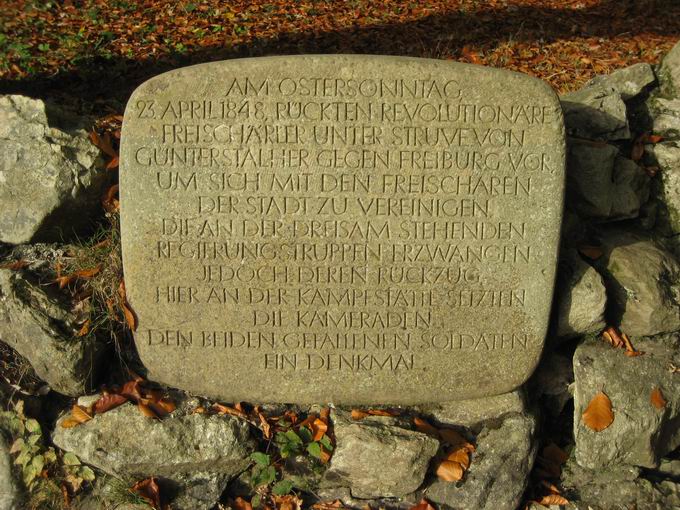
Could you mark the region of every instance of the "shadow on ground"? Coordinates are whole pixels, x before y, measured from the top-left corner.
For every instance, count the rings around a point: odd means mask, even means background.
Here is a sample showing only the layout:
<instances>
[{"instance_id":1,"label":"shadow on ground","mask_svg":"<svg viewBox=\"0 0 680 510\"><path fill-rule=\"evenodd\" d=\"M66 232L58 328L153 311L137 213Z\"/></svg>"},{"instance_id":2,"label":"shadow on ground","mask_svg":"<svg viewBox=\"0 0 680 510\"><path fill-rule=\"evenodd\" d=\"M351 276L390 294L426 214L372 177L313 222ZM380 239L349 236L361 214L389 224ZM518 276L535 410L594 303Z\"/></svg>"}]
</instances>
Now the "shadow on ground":
<instances>
[{"instance_id":1,"label":"shadow on ground","mask_svg":"<svg viewBox=\"0 0 680 510\"><path fill-rule=\"evenodd\" d=\"M26 79L0 81L0 93L21 93L45 99L49 98L65 102L79 102L81 112L121 111L132 90L149 77L177 67L225 59L257 56L314 53L356 53L402 55L435 58L459 58L461 49L468 45L492 49L506 43L521 41L538 48L551 42L573 38L633 38L639 35L680 36L680 3L675 0L603 0L596 5L582 8L569 7L555 8L524 6L508 6L491 9L482 2L475 11L458 10L445 14L434 14L410 22L356 26L327 31L309 32L284 32L272 37L259 37L242 46L213 46L191 49L182 54L165 54L153 59L133 60L120 57L85 59L68 71L52 76L39 75Z\"/></svg>"}]
</instances>

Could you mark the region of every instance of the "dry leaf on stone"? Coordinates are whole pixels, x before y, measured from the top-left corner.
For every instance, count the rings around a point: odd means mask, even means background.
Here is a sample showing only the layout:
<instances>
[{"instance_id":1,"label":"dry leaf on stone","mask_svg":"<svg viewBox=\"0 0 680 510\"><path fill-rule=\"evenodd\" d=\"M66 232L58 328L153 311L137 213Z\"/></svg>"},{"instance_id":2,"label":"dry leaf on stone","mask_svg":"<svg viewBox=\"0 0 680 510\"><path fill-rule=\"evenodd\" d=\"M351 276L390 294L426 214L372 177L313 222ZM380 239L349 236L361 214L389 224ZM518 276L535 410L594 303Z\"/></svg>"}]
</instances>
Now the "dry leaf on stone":
<instances>
[{"instance_id":1,"label":"dry leaf on stone","mask_svg":"<svg viewBox=\"0 0 680 510\"><path fill-rule=\"evenodd\" d=\"M657 410L661 410L665 408L667 404L667 402L660 388L656 387L651 393L650 400L652 404Z\"/></svg>"},{"instance_id":2,"label":"dry leaf on stone","mask_svg":"<svg viewBox=\"0 0 680 510\"><path fill-rule=\"evenodd\" d=\"M101 414L117 407L128 401L128 398L122 395L114 393L105 393L94 403L93 408L93 412L96 414Z\"/></svg>"},{"instance_id":3,"label":"dry leaf on stone","mask_svg":"<svg viewBox=\"0 0 680 510\"><path fill-rule=\"evenodd\" d=\"M550 494L543 497L535 503L545 506L556 505L562 506L560 505L568 505L569 501L561 495L557 494Z\"/></svg>"},{"instance_id":4,"label":"dry leaf on stone","mask_svg":"<svg viewBox=\"0 0 680 510\"><path fill-rule=\"evenodd\" d=\"M435 508L430 502L423 498L424 499L421 499L419 503L411 507L409 510L436 510Z\"/></svg>"},{"instance_id":5,"label":"dry leaf on stone","mask_svg":"<svg viewBox=\"0 0 680 510\"><path fill-rule=\"evenodd\" d=\"M365 418L368 416L381 416L388 417L399 416L401 413L397 410L371 409L362 410L356 409L352 409L351 414L351 418L354 420L360 420Z\"/></svg>"},{"instance_id":6,"label":"dry leaf on stone","mask_svg":"<svg viewBox=\"0 0 680 510\"><path fill-rule=\"evenodd\" d=\"M459 433L453 429L444 428L439 430L439 435L442 440L447 443L453 448L458 449L462 449L468 452L474 452L476 447L472 444Z\"/></svg>"},{"instance_id":7,"label":"dry leaf on stone","mask_svg":"<svg viewBox=\"0 0 680 510\"><path fill-rule=\"evenodd\" d=\"M133 486L130 490L144 499L155 510L169 510L169 505L161 505L161 497L160 490L155 478L152 477L136 483Z\"/></svg>"},{"instance_id":8,"label":"dry leaf on stone","mask_svg":"<svg viewBox=\"0 0 680 510\"><path fill-rule=\"evenodd\" d=\"M160 417L149 407L148 403L145 403L141 401L137 404L140 412L145 416L151 418L157 419Z\"/></svg>"},{"instance_id":9,"label":"dry leaf on stone","mask_svg":"<svg viewBox=\"0 0 680 510\"><path fill-rule=\"evenodd\" d=\"M71 428L91 420L92 416L90 412L84 407L79 405L73 405L70 416L64 419L61 423L61 428Z\"/></svg>"},{"instance_id":10,"label":"dry leaf on stone","mask_svg":"<svg viewBox=\"0 0 680 510\"><path fill-rule=\"evenodd\" d=\"M214 403L212 409L218 414L227 414L235 416L246 419L247 415L241 410L232 407L226 406L218 403Z\"/></svg>"},{"instance_id":11,"label":"dry leaf on stone","mask_svg":"<svg viewBox=\"0 0 680 510\"><path fill-rule=\"evenodd\" d=\"M587 427L596 432L604 430L610 426L614 420L614 414L612 408L612 404L609 398L604 392L600 391L593 397L582 415L582 421Z\"/></svg>"},{"instance_id":12,"label":"dry leaf on stone","mask_svg":"<svg viewBox=\"0 0 680 510\"><path fill-rule=\"evenodd\" d=\"M462 466L465 470L469 469L470 459L469 452L462 448L458 448L453 450L447 455L446 460L456 462Z\"/></svg>"},{"instance_id":13,"label":"dry leaf on stone","mask_svg":"<svg viewBox=\"0 0 680 510\"><path fill-rule=\"evenodd\" d=\"M417 431L424 433L428 435L437 437L439 434L439 430L427 421L419 417L414 417L413 421Z\"/></svg>"},{"instance_id":14,"label":"dry leaf on stone","mask_svg":"<svg viewBox=\"0 0 680 510\"><path fill-rule=\"evenodd\" d=\"M335 500L331 502L319 502L312 505L311 508L314 510L335 510L344 509L345 507L340 500ZM416 509L416 505L409 510L426 510L425 508L421 509Z\"/></svg>"},{"instance_id":15,"label":"dry leaf on stone","mask_svg":"<svg viewBox=\"0 0 680 510\"><path fill-rule=\"evenodd\" d=\"M461 480L465 471L463 467L460 463L448 460L442 460L439 464L436 470L436 474L440 480L449 482L453 482Z\"/></svg>"}]
</instances>

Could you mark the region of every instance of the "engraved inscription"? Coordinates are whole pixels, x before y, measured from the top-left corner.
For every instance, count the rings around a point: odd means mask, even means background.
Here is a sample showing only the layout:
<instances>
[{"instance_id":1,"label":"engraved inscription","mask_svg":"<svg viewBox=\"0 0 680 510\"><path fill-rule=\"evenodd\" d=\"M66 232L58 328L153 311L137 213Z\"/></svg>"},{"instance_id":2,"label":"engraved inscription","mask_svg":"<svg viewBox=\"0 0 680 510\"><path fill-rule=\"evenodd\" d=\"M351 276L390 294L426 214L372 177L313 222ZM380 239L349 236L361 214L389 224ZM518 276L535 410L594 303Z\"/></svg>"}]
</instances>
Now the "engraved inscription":
<instances>
[{"instance_id":1,"label":"engraved inscription","mask_svg":"<svg viewBox=\"0 0 680 510\"><path fill-rule=\"evenodd\" d=\"M561 211L564 164L564 137L560 105L547 86L529 77L486 68L426 60L387 57L311 56L229 61L188 68L154 78L137 89L126 109L122 146L121 177L124 265L130 301L141 321L136 337L141 356L153 375L167 383L224 398L265 400L403 403L479 396L508 391L528 377L541 352L549 310ZM250 371L260 374L263 382L246 382Z\"/></svg>"}]
</instances>

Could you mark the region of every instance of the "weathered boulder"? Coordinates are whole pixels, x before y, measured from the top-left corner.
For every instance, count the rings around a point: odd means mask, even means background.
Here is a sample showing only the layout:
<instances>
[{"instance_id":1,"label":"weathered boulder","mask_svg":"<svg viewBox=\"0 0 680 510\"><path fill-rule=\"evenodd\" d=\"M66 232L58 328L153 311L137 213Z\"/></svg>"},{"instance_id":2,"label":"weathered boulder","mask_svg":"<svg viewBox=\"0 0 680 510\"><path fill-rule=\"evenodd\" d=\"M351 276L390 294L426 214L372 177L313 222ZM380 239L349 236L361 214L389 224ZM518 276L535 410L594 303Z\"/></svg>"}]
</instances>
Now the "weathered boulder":
<instances>
[{"instance_id":1,"label":"weathered boulder","mask_svg":"<svg viewBox=\"0 0 680 510\"><path fill-rule=\"evenodd\" d=\"M564 338L570 338L600 331L605 325L604 315L607 299L605 287L601 276L594 268L584 261L575 249L563 249L558 266L557 279L555 295L555 335Z\"/></svg>"},{"instance_id":2,"label":"weathered boulder","mask_svg":"<svg viewBox=\"0 0 680 510\"><path fill-rule=\"evenodd\" d=\"M663 142L649 147L649 152L652 153L656 163L659 167L659 185L656 190L656 194L659 199L664 205L666 220L671 231L671 235L680 233L680 140L673 142Z\"/></svg>"},{"instance_id":3,"label":"weathered boulder","mask_svg":"<svg viewBox=\"0 0 680 510\"><path fill-rule=\"evenodd\" d=\"M568 507L580 510L604 510L619 509L656 510L680 508L680 485L669 480L658 483L654 483L640 476L640 470L630 466L618 466L606 469L590 470L580 467L571 457L563 468L561 483L573 506Z\"/></svg>"},{"instance_id":4,"label":"weathered boulder","mask_svg":"<svg viewBox=\"0 0 680 510\"><path fill-rule=\"evenodd\" d=\"M677 43L664 58L660 66L658 74L662 89L667 94L673 96L680 97L680 43Z\"/></svg>"},{"instance_id":5,"label":"weathered boulder","mask_svg":"<svg viewBox=\"0 0 680 510\"><path fill-rule=\"evenodd\" d=\"M431 418L438 423L448 425L457 425L475 429L484 422L489 420L498 419L508 414L525 412L526 408L524 392L521 388L508 393L479 399L472 399L418 406L415 408L418 413Z\"/></svg>"},{"instance_id":6,"label":"weathered boulder","mask_svg":"<svg viewBox=\"0 0 680 510\"><path fill-rule=\"evenodd\" d=\"M254 441L250 437L247 423L234 417L176 412L161 421L143 416L134 404L125 404L117 408L96 416L90 421L73 428L63 428L61 424L65 417L59 418L51 439L59 448L76 453L81 460L96 467L109 474L126 479L138 479L155 476L174 488L173 508L190 510L209 509L215 504L229 481L245 469L250 463L249 456L254 450Z\"/></svg>"},{"instance_id":7,"label":"weathered boulder","mask_svg":"<svg viewBox=\"0 0 680 510\"><path fill-rule=\"evenodd\" d=\"M101 210L100 199L108 179L99 150L89 140L86 130L67 114L49 106L42 101L16 95L0 96L0 242L16 244L40 241L58 241L91 224L94 213Z\"/></svg>"},{"instance_id":8,"label":"weathered boulder","mask_svg":"<svg viewBox=\"0 0 680 510\"><path fill-rule=\"evenodd\" d=\"M680 330L680 265L673 255L662 248L653 241L635 233L618 230L611 230L601 234L600 239L606 255L597 261L598 267L603 275L608 289L608 313L612 322L628 334L644 336Z\"/></svg>"},{"instance_id":9,"label":"weathered boulder","mask_svg":"<svg viewBox=\"0 0 680 510\"><path fill-rule=\"evenodd\" d=\"M565 125L569 135L592 140L618 140L629 139L631 135L626 115L626 106L619 93L614 87L595 84L564 95L560 98L564 115Z\"/></svg>"},{"instance_id":10,"label":"weathered boulder","mask_svg":"<svg viewBox=\"0 0 680 510\"><path fill-rule=\"evenodd\" d=\"M527 484L529 474L532 468L536 453L535 433L536 429L536 420L531 414L511 414L500 420L488 421L476 439L476 451L472 455L470 466L463 479L455 483L436 480L424 491L424 496L444 509L469 510L515 510L518 506Z\"/></svg>"},{"instance_id":11,"label":"weathered boulder","mask_svg":"<svg viewBox=\"0 0 680 510\"><path fill-rule=\"evenodd\" d=\"M610 87L616 90L624 101L629 100L637 96L647 88L655 83L656 77L652 68L648 63L639 63L622 69L617 70L610 74L598 76L589 81L586 86L600 85L606 87Z\"/></svg>"},{"instance_id":12,"label":"weathered boulder","mask_svg":"<svg viewBox=\"0 0 680 510\"><path fill-rule=\"evenodd\" d=\"M55 391L68 395L75 396L86 392L95 380L99 363L102 353L101 346L92 335L76 339L76 333L81 327L76 323L77 318L64 298L48 286L42 286L23 273L6 269L0 269L0 340L8 344L28 360L38 376L49 384Z\"/></svg>"},{"instance_id":13,"label":"weathered boulder","mask_svg":"<svg viewBox=\"0 0 680 510\"><path fill-rule=\"evenodd\" d=\"M12 460L10 456L8 444L3 436L2 431L0 431L0 510L19 510L23 507L21 499L21 492L18 487L12 468Z\"/></svg>"},{"instance_id":14,"label":"weathered boulder","mask_svg":"<svg viewBox=\"0 0 680 510\"><path fill-rule=\"evenodd\" d=\"M652 130L654 134L660 135L666 139L676 140L680 139L680 98L676 99L668 99L660 97L655 97L648 101L649 109L652 120Z\"/></svg>"},{"instance_id":15,"label":"weathered boulder","mask_svg":"<svg viewBox=\"0 0 680 510\"><path fill-rule=\"evenodd\" d=\"M567 207L581 216L603 220L616 220L637 217L640 207L649 199L650 180L647 174L632 160L622 157L615 146L607 144L594 144L583 142L570 143L567 164Z\"/></svg>"},{"instance_id":16,"label":"weathered boulder","mask_svg":"<svg viewBox=\"0 0 680 510\"><path fill-rule=\"evenodd\" d=\"M646 354L635 357L626 356L623 349L615 349L600 339L590 338L578 347L574 355L574 416L575 458L582 467L596 469L625 464L644 467L654 467L659 463L659 459L680 445L680 379L669 370L672 363L676 365L680 364L680 337L676 336L659 339L634 339L635 347ZM599 432L593 431L583 423L582 414L594 396L601 390L608 396L612 404L614 420L609 427ZM667 404L659 408L652 402L652 393L659 388Z\"/></svg>"},{"instance_id":17,"label":"weathered boulder","mask_svg":"<svg viewBox=\"0 0 680 510\"><path fill-rule=\"evenodd\" d=\"M430 461L439 448L439 442L426 434L397 426L394 419L382 417L368 417L360 421L354 421L342 412L335 412L331 415L337 445L328 468L321 483L325 487L348 487L352 496L358 498L401 497L416 490L423 482Z\"/></svg>"}]
</instances>

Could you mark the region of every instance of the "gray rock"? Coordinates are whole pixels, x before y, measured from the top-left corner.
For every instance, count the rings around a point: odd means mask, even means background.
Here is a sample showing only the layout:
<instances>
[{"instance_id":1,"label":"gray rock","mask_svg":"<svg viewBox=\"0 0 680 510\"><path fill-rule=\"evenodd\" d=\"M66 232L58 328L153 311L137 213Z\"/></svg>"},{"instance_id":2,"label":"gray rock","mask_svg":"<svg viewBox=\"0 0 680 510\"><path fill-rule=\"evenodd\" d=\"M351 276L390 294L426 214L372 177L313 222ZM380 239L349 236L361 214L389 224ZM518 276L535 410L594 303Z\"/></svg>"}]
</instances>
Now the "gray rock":
<instances>
[{"instance_id":1,"label":"gray rock","mask_svg":"<svg viewBox=\"0 0 680 510\"><path fill-rule=\"evenodd\" d=\"M575 249L563 249L558 267L556 291L555 295L556 335L563 338L570 338L600 331L605 325L606 290L601 276L594 268L584 261Z\"/></svg>"},{"instance_id":2,"label":"gray rock","mask_svg":"<svg viewBox=\"0 0 680 510\"><path fill-rule=\"evenodd\" d=\"M100 199L108 179L99 150L90 142L86 131L65 114L40 101L21 96L0 96L0 241L15 244L49 240L58 241L77 232L91 223L94 212L101 211Z\"/></svg>"},{"instance_id":3,"label":"gray rock","mask_svg":"<svg viewBox=\"0 0 680 510\"><path fill-rule=\"evenodd\" d=\"M666 139L680 139L680 99L667 99L659 97L655 97L648 102L650 113L652 117L652 132L662 136Z\"/></svg>"},{"instance_id":4,"label":"gray rock","mask_svg":"<svg viewBox=\"0 0 680 510\"><path fill-rule=\"evenodd\" d=\"M577 91L560 96L567 132L573 136L594 140L616 140L629 139L631 135L626 117L626 106L619 93L614 87L595 84Z\"/></svg>"},{"instance_id":5,"label":"gray rock","mask_svg":"<svg viewBox=\"0 0 680 510\"><path fill-rule=\"evenodd\" d=\"M661 457L680 446L680 379L669 371L670 363L680 364L680 338L676 337L661 339L634 339L634 346L646 354L632 358L625 356L623 349L615 349L601 339L591 338L579 346L574 355L574 416L575 458L581 466L590 469L598 469L624 465L647 467L656 467ZM600 432L596 432L585 426L582 420L582 414L594 396L600 391L604 392L612 402L614 420L610 426ZM662 409L658 409L651 403L651 394L656 388L660 388L667 403Z\"/></svg>"},{"instance_id":6,"label":"gray rock","mask_svg":"<svg viewBox=\"0 0 680 510\"><path fill-rule=\"evenodd\" d=\"M86 392L91 386L96 377L102 346L91 336L76 339L75 335L80 327L76 322L77 318L70 310L70 305L64 301L63 296L55 292L48 286L41 286L20 272L0 268L0 340L8 344L28 360L38 376L49 384L55 391L68 395L75 396Z\"/></svg>"},{"instance_id":7,"label":"gray rock","mask_svg":"<svg viewBox=\"0 0 680 510\"><path fill-rule=\"evenodd\" d=\"M0 510L20 510L22 506L21 492L18 486L12 470L12 462L9 451L9 447L2 433L0 433Z\"/></svg>"},{"instance_id":8,"label":"gray rock","mask_svg":"<svg viewBox=\"0 0 680 510\"><path fill-rule=\"evenodd\" d=\"M430 417L440 424L457 425L472 428L476 427L488 420L498 419L508 414L525 412L526 408L524 393L522 388L511 392L490 397L449 402L420 406L414 408L421 414Z\"/></svg>"},{"instance_id":9,"label":"gray rock","mask_svg":"<svg viewBox=\"0 0 680 510\"><path fill-rule=\"evenodd\" d=\"M671 482L669 487L667 483L655 484L648 480L640 477L640 470L630 466L619 466L606 469L590 470L582 468L571 457L563 469L561 483L573 506L569 507L579 510L608 510L617 509L658 510L675 509L680 508L680 499L677 492L677 485Z\"/></svg>"},{"instance_id":10,"label":"gray rock","mask_svg":"<svg viewBox=\"0 0 680 510\"><path fill-rule=\"evenodd\" d=\"M648 63L639 63L628 67L615 71L609 75L597 76L585 85L587 86L600 85L613 88L619 93L624 101L630 100L639 94L656 81L656 77L652 68Z\"/></svg>"},{"instance_id":11,"label":"gray rock","mask_svg":"<svg viewBox=\"0 0 680 510\"><path fill-rule=\"evenodd\" d=\"M650 180L647 174L633 161L620 156L618 149L612 145L580 143L570 143L568 156L567 175L567 207L581 216L603 220L617 220L636 217L642 204L649 199Z\"/></svg>"},{"instance_id":12,"label":"gray rock","mask_svg":"<svg viewBox=\"0 0 680 510\"><path fill-rule=\"evenodd\" d=\"M64 450L76 453L83 462L90 464L109 474L126 479L140 479L155 475L176 488L177 496L173 501L173 508L194 510L211 508L219 498L230 479L242 472L250 463L249 456L254 450L254 441L250 437L247 423L234 417L214 415L176 413L162 420L155 420L143 416L133 404L125 404L77 427L67 429L60 427L64 417L58 420L52 436L53 443Z\"/></svg>"},{"instance_id":13,"label":"gray rock","mask_svg":"<svg viewBox=\"0 0 680 510\"><path fill-rule=\"evenodd\" d=\"M425 497L444 508L450 508L458 510L515 510L519 504L527 484L528 475L532 468L536 453L536 444L534 440L536 421L532 415L525 414L508 415L502 422L489 422L476 438L476 452L472 455L470 467L462 481L455 483L436 480L425 491Z\"/></svg>"},{"instance_id":14,"label":"gray rock","mask_svg":"<svg viewBox=\"0 0 680 510\"><path fill-rule=\"evenodd\" d=\"M597 262L604 277L608 291L610 320L628 334L644 336L680 330L680 265L674 256L649 239L635 233L613 230L602 234L600 239L606 255Z\"/></svg>"},{"instance_id":15,"label":"gray rock","mask_svg":"<svg viewBox=\"0 0 680 510\"><path fill-rule=\"evenodd\" d=\"M674 142L665 142L654 145L650 149L660 169L658 176L660 183L657 192L658 197L665 207L667 221L672 234L680 233L680 141Z\"/></svg>"},{"instance_id":16,"label":"gray rock","mask_svg":"<svg viewBox=\"0 0 680 510\"><path fill-rule=\"evenodd\" d=\"M675 95L676 97L680 97L680 43L677 43L664 58L659 69L659 78L664 92L669 95Z\"/></svg>"},{"instance_id":17,"label":"gray rock","mask_svg":"<svg viewBox=\"0 0 680 510\"><path fill-rule=\"evenodd\" d=\"M337 446L321 484L326 488L339 487L348 487L354 498L401 497L416 490L423 482L430 461L439 448L439 441L423 433L398 427L393 419L377 417L369 417L359 421L354 421L341 412L333 412L332 419Z\"/></svg>"}]
</instances>

